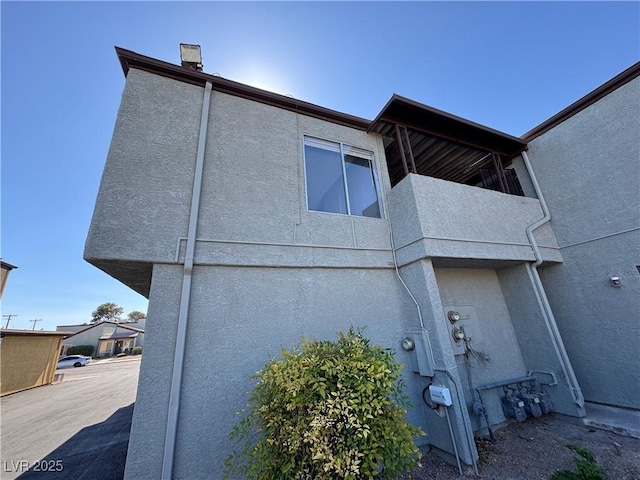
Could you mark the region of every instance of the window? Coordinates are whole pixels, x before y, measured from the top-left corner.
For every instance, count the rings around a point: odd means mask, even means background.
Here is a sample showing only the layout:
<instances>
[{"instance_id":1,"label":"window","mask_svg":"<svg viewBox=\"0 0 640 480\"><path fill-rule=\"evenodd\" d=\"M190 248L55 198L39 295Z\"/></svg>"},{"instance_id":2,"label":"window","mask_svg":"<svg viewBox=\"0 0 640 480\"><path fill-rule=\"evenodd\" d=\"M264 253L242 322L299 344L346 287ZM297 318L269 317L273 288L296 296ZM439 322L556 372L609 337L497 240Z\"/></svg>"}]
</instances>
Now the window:
<instances>
[{"instance_id":1,"label":"window","mask_svg":"<svg viewBox=\"0 0 640 480\"><path fill-rule=\"evenodd\" d=\"M373 153L359 148L309 137L304 138L304 149L308 210L380 218L381 212L380 203L373 166Z\"/></svg>"}]
</instances>

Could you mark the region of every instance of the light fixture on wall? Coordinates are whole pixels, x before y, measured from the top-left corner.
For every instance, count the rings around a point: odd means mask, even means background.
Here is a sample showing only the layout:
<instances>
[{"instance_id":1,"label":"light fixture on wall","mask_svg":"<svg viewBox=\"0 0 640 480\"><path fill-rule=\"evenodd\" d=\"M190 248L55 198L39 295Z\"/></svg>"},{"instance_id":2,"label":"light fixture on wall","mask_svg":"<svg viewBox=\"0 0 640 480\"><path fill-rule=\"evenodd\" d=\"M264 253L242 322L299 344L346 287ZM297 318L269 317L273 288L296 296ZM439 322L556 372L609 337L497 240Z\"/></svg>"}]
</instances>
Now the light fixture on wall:
<instances>
[{"instance_id":1,"label":"light fixture on wall","mask_svg":"<svg viewBox=\"0 0 640 480\"><path fill-rule=\"evenodd\" d=\"M451 323L454 323L460 320L460 316L459 312L455 311L449 311L447 315L448 318Z\"/></svg>"},{"instance_id":2,"label":"light fixture on wall","mask_svg":"<svg viewBox=\"0 0 640 480\"><path fill-rule=\"evenodd\" d=\"M621 281L620 277L614 276L610 278L610 283L611 281L612 286L616 287L620 287L621 285Z\"/></svg>"}]
</instances>

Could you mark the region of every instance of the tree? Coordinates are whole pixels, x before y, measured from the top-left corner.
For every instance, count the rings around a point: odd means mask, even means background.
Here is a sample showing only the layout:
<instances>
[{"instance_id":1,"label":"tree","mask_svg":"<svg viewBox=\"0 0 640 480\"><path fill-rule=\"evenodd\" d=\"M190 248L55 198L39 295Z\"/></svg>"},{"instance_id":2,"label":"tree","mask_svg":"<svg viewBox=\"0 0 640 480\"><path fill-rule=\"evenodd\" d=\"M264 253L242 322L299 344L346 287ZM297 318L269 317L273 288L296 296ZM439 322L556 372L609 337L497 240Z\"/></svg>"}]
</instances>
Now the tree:
<instances>
[{"instance_id":1,"label":"tree","mask_svg":"<svg viewBox=\"0 0 640 480\"><path fill-rule=\"evenodd\" d=\"M138 321L146 318L146 314L142 312L138 311L131 311L127 316L127 321L132 322L136 322Z\"/></svg>"},{"instance_id":2,"label":"tree","mask_svg":"<svg viewBox=\"0 0 640 480\"><path fill-rule=\"evenodd\" d=\"M92 318L91 323L96 323L102 321L113 321L118 322L121 320L120 315L125 311L121 307L114 303L109 302L99 305L96 310L92 312Z\"/></svg>"}]
</instances>

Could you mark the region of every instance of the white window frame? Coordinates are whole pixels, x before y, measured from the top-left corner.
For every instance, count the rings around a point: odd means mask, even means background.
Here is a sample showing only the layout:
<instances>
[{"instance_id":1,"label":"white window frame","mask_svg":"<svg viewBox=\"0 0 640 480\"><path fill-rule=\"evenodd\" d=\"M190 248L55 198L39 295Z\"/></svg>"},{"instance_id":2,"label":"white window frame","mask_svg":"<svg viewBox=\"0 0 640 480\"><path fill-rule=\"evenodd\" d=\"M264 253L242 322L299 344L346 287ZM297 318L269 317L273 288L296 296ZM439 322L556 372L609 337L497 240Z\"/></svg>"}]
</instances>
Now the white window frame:
<instances>
[{"instance_id":1,"label":"white window frame","mask_svg":"<svg viewBox=\"0 0 640 480\"><path fill-rule=\"evenodd\" d=\"M365 218L372 220L381 220L385 219L384 209L381 191L381 187L377 167L377 158L374 151L342 142L333 140L327 140L311 135L304 134L302 140L302 150L304 177L304 188L305 204L308 212ZM309 208L309 197L307 189L308 181L307 172L306 151L305 147L308 139L317 144L317 148L322 148L322 145L337 145L341 156L342 176L347 212L346 214L335 212L328 212L317 210L313 210ZM352 214L349 196L349 190L347 182L346 168L344 156L345 147L356 150L360 150L370 155L369 159L373 178L374 188L378 203L380 215L379 218Z\"/></svg>"}]
</instances>

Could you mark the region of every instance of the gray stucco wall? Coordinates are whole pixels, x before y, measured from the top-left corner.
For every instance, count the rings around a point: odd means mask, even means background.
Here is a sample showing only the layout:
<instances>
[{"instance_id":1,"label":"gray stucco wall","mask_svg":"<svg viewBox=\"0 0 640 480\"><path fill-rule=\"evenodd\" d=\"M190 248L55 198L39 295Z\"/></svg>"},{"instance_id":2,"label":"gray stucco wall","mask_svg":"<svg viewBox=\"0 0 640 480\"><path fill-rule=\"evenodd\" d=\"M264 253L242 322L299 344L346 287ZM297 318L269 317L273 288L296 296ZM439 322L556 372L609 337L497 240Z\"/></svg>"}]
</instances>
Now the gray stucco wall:
<instances>
[{"instance_id":1,"label":"gray stucco wall","mask_svg":"<svg viewBox=\"0 0 640 480\"><path fill-rule=\"evenodd\" d=\"M85 258L136 260L148 262L173 262L176 239L186 235L198 135L198 128L202 105L202 88L164 79L132 68L128 74L107 158L85 247Z\"/></svg>"},{"instance_id":2,"label":"gray stucco wall","mask_svg":"<svg viewBox=\"0 0 640 480\"><path fill-rule=\"evenodd\" d=\"M383 191L389 187L388 176L380 164L385 160L380 137L361 131L336 125L214 91L212 95L198 229L198 252L205 263L244 264L257 256L273 257L268 253L270 244L281 246L294 245L284 257L305 257L294 263L318 264L335 263L323 248L327 246L352 250L364 260L354 263L364 266L388 267L392 263L387 220L306 211L302 154L302 135L311 135L329 140L343 142L375 152L378 177ZM172 263L177 261L181 239L186 237L202 103L203 89L131 68L128 75L85 249L85 259L138 260L153 263ZM283 257L279 249L275 254L280 262Z\"/></svg>"},{"instance_id":3,"label":"gray stucco wall","mask_svg":"<svg viewBox=\"0 0 640 480\"><path fill-rule=\"evenodd\" d=\"M411 174L404 178L390 193L390 210L398 261L402 265L423 257L477 259L511 261L534 261L534 255L525 233L527 226L544 216L538 199L515 196L429 177ZM535 231L545 261L554 262L562 261L553 232L549 226L545 225Z\"/></svg>"},{"instance_id":4,"label":"gray stucco wall","mask_svg":"<svg viewBox=\"0 0 640 480\"><path fill-rule=\"evenodd\" d=\"M288 347L298 343L301 336L335 340L337 331L345 331L351 326L367 326L366 334L374 343L399 349L398 357L402 362L404 353L398 346L407 324L401 292L392 270L305 268L246 268L195 266L190 308L182 398L174 474L176 478L220 478L223 462L232 446L227 437L236 418L235 412L244 407L247 399L245 394L251 387L250 376L257 372L271 356L277 356L281 346ZM126 478L159 478L166 419L182 273L181 266L155 266L150 301L147 344L143 358L129 449ZM410 391L415 408L409 418L426 429L417 397Z\"/></svg>"},{"instance_id":5,"label":"gray stucco wall","mask_svg":"<svg viewBox=\"0 0 640 480\"><path fill-rule=\"evenodd\" d=\"M517 155L512 161L511 169L512 167L515 171L525 196L531 198L538 198L536 192L525 164L522 155Z\"/></svg>"},{"instance_id":6,"label":"gray stucco wall","mask_svg":"<svg viewBox=\"0 0 640 480\"><path fill-rule=\"evenodd\" d=\"M373 342L398 350L398 359L407 363L408 355L398 348L404 333L421 328L415 306L396 278L391 249L389 217L393 222L396 246L413 245L401 249L401 272L420 305L426 333L431 339L437 371L433 381L460 393L461 401L450 408L459 450L466 464L477 456L463 391L465 387L449 341L450 327L444 315L439 283L447 301L479 303L485 319L497 315L496 324L485 325L496 344L486 345L506 367L521 372L524 368L493 271L435 271L429 256L518 262L534 260L523 229L543 215L538 201L412 175L390 190L381 137L214 91L209 115L187 331L186 355L174 474L180 478L218 478L230 445L227 439L236 411L244 406L250 378L278 348L299 342L299 337L334 338L337 331L364 324ZM131 68L129 73L84 255L107 268L142 262L153 265L145 346L125 478L158 478L161 466L186 243L203 89ZM305 134L374 151L376 172L381 185L384 218L376 219L307 211L302 147ZM409 419L429 432L423 441L449 452L453 451L446 420L423 404L420 395L427 379L408 371L404 373L413 405ZM561 261L553 232L546 226L536 232L547 262ZM510 347L499 351L504 341Z\"/></svg>"},{"instance_id":7,"label":"gray stucco wall","mask_svg":"<svg viewBox=\"0 0 640 480\"><path fill-rule=\"evenodd\" d=\"M436 275L431 259L423 259L400 268L400 273L404 281L414 296L421 312L424 328L424 343L432 347L434 377L428 380L412 372L413 381L424 388L431 384L449 388L454 404L449 408L455 439L462 461L469 465L477 458L477 450L471 439L472 431L468 410L465 404L464 388L455 360L449 338L450 333L449 324L445 317ZM444 412L426 407L424 413L427 426L427 437L429 444L445 452L453 453L454 449ZM421 326L417 323L409 326L414 330Z\"/></svg>"},{"instance_id":8,"label":"gray stucco wall","mask_svg":"<svg viewBox=\"0 0 640 480\"><path fill-rule=\"evenodd\" d=\"M554 404L554 411L567 415L580 417L585 415L584 409L574 403L573 393L567 381L544 319L541 307L532 288L526 265L522 264L497 270L497 274L505 301L510 314L511 320L523 360L528 372L533 371L540 381L548 384L553 382L553 377L547 373L553 374L558 381L558 385L543 388L549 394Z\"/></svg>"},{"instance_id":9,"label":"gray stucco wall","mask_svg":"<svg viewBox=\"0 0 640 480\"><path fill-rule=\"evenodd\" d=\"M529 143L529 156L552 216L551 224L556 233L565 264L541 269L541 275L568 351L587 401L640 409L640 356L637 348L640 343L640 273L635 266L640 264L640 123L640 78L636 78L599 101ZM613 276L619 276L623 282L620 288L613 287L608 280Z\"/></svg>"},{"instance_id":10,"label":"gray stucco wall","mask_svg":"<svg viewBox=\"0 0 640 480\"><path fill-rule=\"evenodd\" d=\"M506 303L503 296L495 270L465 269L434 269L443 306L473 306L478 316L478 335L472 342L473 348L488 355L490 359L489 363L462 355L456 355L456 363L460 374L468 411L472 412L473 400L479 400L478 395L470 389L494 382L507 380L526 375L527 369L523 360ZM483 392L482 398L488 411L489 419L492 425L503 424L506 420L503 414L500 400L503 395L502 388ZM470 413L475 430L480 430L486 427L484 419L480 422L476 416ZM447 329L453 329L450 324Z\"/></svg>"},{"instance_id":11,"label":"gray stucco wall","mask_svg":"<svg viewBox=\"0 0 640 480\"><path fill-rule=\"evenodd\" d=\"M283 346L288 347L299 341L301 335L326 339L352 326L364 325L373 342L398 350L403 332L415 323L415 310L409 309L394 272L387 213L382 220L306 211L302 142L304 134L346 143L375 152L377 175L384 188L388 188L388 176L382 165L384 154L380 137L213 91L209 119L188 326L186 354L174 474L180 478L219 478L224 459L232 446L227 438L238 411L245 405L250 376ZM161 123L168 110L147 121L147 110L136 128L137 105L165 101L153 92L163 90L168 97L186 95L192 104L181 120L181 127L197 133L203 90L133 69L130 73L98 200L109 204L97 207L93 222L127 226L127 215L154 218L140 227L144 233L132 239L94 225L87 243L87 256L150 261L154 263L145 344L125 478L159 478L183 272L186 227L192 186L197 138L186 136L172 140L192 145L171 152L176 164L153 163L148 157L156 156L155 146L141 154L157 185L151 193L162 190L171 197L166 214L155 215L157 206L137 198L139 167L126 146L139 128L162 132L168 129ZM409 395L416 408L409 413L409 419L426 430L416 382L409 381ZM112 198L110 192L115 189L124 192ZM404 351L397 354L402 362Z\"/></svg>"}]
</instances>

